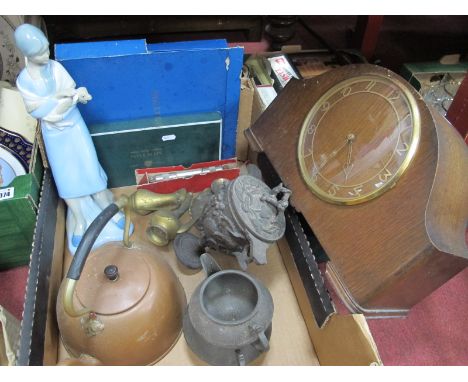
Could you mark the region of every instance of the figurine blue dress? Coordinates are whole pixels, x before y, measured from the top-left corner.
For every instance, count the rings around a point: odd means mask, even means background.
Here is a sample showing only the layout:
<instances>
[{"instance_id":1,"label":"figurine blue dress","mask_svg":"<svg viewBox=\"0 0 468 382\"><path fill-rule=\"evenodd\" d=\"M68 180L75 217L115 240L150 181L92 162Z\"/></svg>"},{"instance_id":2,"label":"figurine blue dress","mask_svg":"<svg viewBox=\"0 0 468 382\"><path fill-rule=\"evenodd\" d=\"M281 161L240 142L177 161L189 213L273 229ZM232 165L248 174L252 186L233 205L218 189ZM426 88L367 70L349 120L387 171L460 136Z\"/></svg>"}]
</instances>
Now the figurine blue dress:
<instances>
[{"instance_id":1,"label":"figurine blue dress","mask_svg":"<svg viewBox=\"0 0 468 382\"><path fill-rule=\"evenodd\" d=\"M41 77L33 78L27 70L23 70L18 77L17 86L21 93L30 114L37 119L41 120L42 135L47 152L48 160L53 163L52 170L59 194L64 199L75 198L93 194L107 189L107 177L99 162L89 131L73 99L70 103L70 108L59 116L56 110L62 100L69 100L68 96L60 95L76 89L75 83L61 64L55 61L50 60L45 66ZM57 116L56 120L50 118Z\"/></svg>"},{"instance_id":2,"label":"figurine blue dress","mask_svg":"<svg viewBox=\"0 0 468 382\"><path fill-rule=\"evenodd\" d=\"M70 252L74 253L86 229L95 217L114 200L112 194L107 188L107 177L99 161L88 129L77 107L78 102L85 104L92 99L85 87L76 88L75 82L61 64L49 59L49 43L42 31L30 24L23 24L16 29L15 34L16 44L26 58L26 66L19 75L16 84L23 98L27 111L34 117L41 121L41 128L48 159L60 197L64 199L68 207L67 228ZM108 224L96 242L96 247L108 241L121 240L124 220L122 215L117 215L114 221Z\"/></svg>"}]
</instances>

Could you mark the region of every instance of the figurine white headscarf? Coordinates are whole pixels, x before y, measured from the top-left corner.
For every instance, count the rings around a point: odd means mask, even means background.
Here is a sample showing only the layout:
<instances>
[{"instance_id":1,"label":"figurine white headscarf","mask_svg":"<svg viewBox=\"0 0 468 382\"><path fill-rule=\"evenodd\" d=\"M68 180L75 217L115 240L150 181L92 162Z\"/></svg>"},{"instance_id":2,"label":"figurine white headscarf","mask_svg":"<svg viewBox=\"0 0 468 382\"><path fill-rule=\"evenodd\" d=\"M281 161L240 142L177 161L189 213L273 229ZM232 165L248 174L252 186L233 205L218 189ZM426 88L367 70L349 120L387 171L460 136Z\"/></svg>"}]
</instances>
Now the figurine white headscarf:
<instances>
[{"instance_id":1,"label":"figurine white headscarf","mask_svg":"<svg viewBox=\"0 0 468 382\"><path fill-rule=\"evenodd\" d=\"M46 37L42 31L32 25L28 24L21 24L15 31L15 42L18 49L22 52L25 57L35 56L41 53L46 51L49 47L49 43Z\"/></svg>"},{"instance_id":2,"label":"figurine white headscarf","mask_svg":"<svg viewBox=\"0 0 468 382\"><path fill-rule=\"evenodd\" d=\"M96 151L87 127L77 107L77 103L86 103L92 98L84 87L76 88L75 82L61 64L49 58L49 44L43 32L32 25L24 24L16 28L15 35L16 44L26 58L26 68L19 74L16 83L24 101L27 111L34 117L41 121L42 134L49 162L59 194L65 201L69 209L67 221L67 231L70 251L74 253L86 229L99 212L113 202L112 194L107 188L107 177L99 162ZM116 216L113 223L108 224L96 244L97 246L107 241L118 240L122 237L123 216Z\"/></svg>"}]
</instances>

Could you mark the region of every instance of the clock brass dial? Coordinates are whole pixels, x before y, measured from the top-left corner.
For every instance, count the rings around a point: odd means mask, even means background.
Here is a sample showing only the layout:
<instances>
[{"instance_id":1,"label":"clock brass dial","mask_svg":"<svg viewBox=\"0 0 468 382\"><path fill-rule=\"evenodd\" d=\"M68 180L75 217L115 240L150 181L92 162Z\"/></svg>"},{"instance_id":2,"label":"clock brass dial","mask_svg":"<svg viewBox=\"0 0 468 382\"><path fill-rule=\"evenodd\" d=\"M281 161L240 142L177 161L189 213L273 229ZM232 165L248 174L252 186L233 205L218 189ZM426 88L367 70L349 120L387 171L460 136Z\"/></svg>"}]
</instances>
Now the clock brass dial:
<instances>
[{"instance_id":1,"label":"clock brass dial","mask_svg":"<svg viewBox=\"0 0 468 382\"><path fill-rule=\"evenodd\" d=\"M311 109L303 124L299 140L298 153L301 175L312 192L322 199L330 203L350 205L370 200L382 194L393 186L409 165L416 151L420 136L420 116L414 97L402 82L379 75L360 75L338 83L328 90Z\"/></svg>"}]
</instances>

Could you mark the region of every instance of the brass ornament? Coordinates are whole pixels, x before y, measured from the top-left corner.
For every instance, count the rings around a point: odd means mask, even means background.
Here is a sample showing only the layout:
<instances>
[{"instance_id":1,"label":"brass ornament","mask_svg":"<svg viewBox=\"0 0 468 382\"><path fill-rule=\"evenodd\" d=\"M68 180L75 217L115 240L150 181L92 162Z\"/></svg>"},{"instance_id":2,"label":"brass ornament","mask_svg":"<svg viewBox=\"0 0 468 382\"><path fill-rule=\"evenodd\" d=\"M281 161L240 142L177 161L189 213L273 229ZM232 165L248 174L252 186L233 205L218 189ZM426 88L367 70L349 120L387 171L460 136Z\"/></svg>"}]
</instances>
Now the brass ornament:
<instances>
[{"instance_id":1,"label":"brass ornament","mask_svg":"<svg viewBox=\"0 0 468 382\"><path fill-rule=\"evenodd\" d=\"M131 246L129 238L131 227L131 217L132 213L136 213L140 215L147 215L153 212L161 209L170 207L175 208L179 207L188 197L188 193L184 188L170 194L158 194L144 189L140 189L129 196L131 197L123 196L120 200L120 208L123 208L125 215L124 243L127 247ZM172 231L172 226L178 224L177 219L179 218L170 218L160 225L166 230ZM154 232L150 239L153 242L161 243L165 241L165 238L156 238ZM168 235L173 235L172 232ZM156 244L159 245L166 245L164 244Z\"/></svg>"}]
</instances>

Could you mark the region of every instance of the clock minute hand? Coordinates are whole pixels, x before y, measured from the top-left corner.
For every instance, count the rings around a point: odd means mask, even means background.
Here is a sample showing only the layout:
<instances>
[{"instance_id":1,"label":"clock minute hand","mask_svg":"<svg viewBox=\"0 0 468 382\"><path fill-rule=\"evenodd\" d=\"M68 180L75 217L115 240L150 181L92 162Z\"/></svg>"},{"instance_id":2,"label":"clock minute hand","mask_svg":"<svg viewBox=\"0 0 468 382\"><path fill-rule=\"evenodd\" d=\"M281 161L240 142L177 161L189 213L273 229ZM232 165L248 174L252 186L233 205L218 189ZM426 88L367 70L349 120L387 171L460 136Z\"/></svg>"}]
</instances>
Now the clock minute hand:
<instances>
[{"instance_id":1,"label":"clock minute hand","mask_svg":"<svg viewBox=\"0 0 468 382\"><path fill-rule=\"evenodd\" d=\"M348 151L346 164L343 170L345 174L345 183L346 183L351 169L355 163L351 164L352 154L352 145L355 138L355 135L353 134L349 134L347 138L348 147Z\"/></svg>"}]
</instances>

